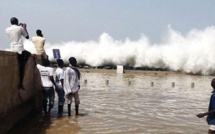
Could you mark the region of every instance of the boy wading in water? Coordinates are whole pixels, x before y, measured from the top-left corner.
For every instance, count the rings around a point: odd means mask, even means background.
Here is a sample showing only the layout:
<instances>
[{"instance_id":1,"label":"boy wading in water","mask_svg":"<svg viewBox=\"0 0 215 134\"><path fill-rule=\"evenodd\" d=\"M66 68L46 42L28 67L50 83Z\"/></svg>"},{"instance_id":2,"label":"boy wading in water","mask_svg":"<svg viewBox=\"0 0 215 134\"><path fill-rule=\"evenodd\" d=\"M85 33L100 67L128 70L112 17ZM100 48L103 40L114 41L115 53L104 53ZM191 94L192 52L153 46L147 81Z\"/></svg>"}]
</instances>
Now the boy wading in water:
<instances>
[{"instance_id":1,"label":"boy wading in water","mask_svg":"<svg viewBox=\"0 0 215 134\"><path fill-rule=\"evenodd\" d=\"M68 116L71 116L71 106L73 98L74 98L75 104L75 114L78 115L79 115L79 106L80 102L79 98L79 94L78 92L80 88L80 73L78 69L76 68L77 64L76 58L72 57L70 57L69 60L69 67L66 68L64 72L64 87L65 95L67 99L68 107Z\"/></svg>"},{"instance_id":2,"label":"boy wading in water","mask_svg":"<svg viewBox=\"0 0 215 134\"><path fill-rule=\"evenodd\" d=\"M201 118L207 115L207 122L209 126L208 134L215 134L215 78L213 78L211 82L211 86L213 87L212 95L211 95L209 104L208 111L204 113L200 113L196 115L197 117Z\"/></svg>"},{"instance_id":3,"label":"boy wading in water","mask_svg":"<svg viewBox=\"0 0 215 134\"><path fill-rule=\"evenodd\" d=\"M39 70L42 82L43 90L42 89L43 95L43 107L45 115L49 115L54 104L54 88L53 86L57 87L56 86L56 85L54 81L53 74L53 68L49 67L50 65L50 61L47 59L43 59L42 61L42 65L38 64L37 65L38 70ZM47 109L47 101L49 103L48 112Z\"/></svg>"},{"instance_id":4,"label":"boy wading in water","mask_svg":"<svg viewBox=\"0 0 215 134\"><path fill-rule=\"evenodd\" d=\"M57 74L55 74L56 90L58 97L58 114L60 114L60 116L63 112L63 107L65 100L64 95L65 95L63 87L64 83L63 85L64 81L64 72L62 68L64 67L64 61L61 59L57 59L57 61L58 67L55 72Z\"/></svg>"}]
</instances>

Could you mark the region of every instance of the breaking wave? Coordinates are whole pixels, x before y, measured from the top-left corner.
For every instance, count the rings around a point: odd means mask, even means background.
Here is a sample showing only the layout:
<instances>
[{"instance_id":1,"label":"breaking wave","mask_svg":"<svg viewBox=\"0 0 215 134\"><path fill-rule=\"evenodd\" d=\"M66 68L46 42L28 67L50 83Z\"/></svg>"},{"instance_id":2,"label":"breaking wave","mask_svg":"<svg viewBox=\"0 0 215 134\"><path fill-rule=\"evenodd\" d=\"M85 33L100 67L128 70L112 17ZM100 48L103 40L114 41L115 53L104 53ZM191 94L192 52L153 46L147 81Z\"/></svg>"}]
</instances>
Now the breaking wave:
<instances>
[{"instance_id":1,"label":"breaking wave","mask_svg":"<svg viewBox=\"0 0 215 134\"><path fill-rule=\"evenodd\" d=\"M57 43L53 44L47 42L45 46L46 51L50 58L50 60L54 60L53 56L52 49L60 49L61 57L64 61L68 61L69 57L73 56L77 58L78 62L92 66L113 65L123 65L137 67L167 68L174 71L182 71L188 73L208 75L213 74L215 70L215 26L208 27L202 30L194 29L190 30L186 35L182 35L180 32L173 30L169 25L167 35L166 33L165 38L161 43L151 44L149 40L145 35L141 35L141 37L137 40L130 40L128 37L124 40L116 40L111 37L108 33L101 34L98 40L94 41L79 42L75 41ZM34 48L32 42L26 40L24 44L26 49L34 53Z\"/></svg>"}]
</instances>

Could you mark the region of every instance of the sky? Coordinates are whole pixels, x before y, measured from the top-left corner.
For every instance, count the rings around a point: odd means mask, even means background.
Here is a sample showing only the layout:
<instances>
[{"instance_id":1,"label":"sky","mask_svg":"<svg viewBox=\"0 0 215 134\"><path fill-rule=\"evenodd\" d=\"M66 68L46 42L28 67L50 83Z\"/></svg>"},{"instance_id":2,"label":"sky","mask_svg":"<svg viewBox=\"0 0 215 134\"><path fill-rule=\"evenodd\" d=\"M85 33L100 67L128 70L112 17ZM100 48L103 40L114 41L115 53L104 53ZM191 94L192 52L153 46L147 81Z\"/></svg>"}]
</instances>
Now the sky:
<instances>
[{"instance_id":1,"label":"sky","mask_svg":"<svg viewBox=\"0 0 215 134\"><path fill-rule=\"evenodd\" d=\"M1 43L0 48L2 50L9 48L10 41L5 32L5 28L10 27L10 17L17 17L19 21L27 24L27 27L30 37L34 36L37 29L41 29L42 30L47 42L51 44L62 42L76 41L78 42L95 41L99 40L100 35L107 32L114 40L124 40L128 38L131 40L138 40L144 34L152 44L158 44L162 42L169 26L176 31L182 34L186 34L193 29L201 30L215 25L215 0L44 0L20 0L22 1L14 0L0 0L0 39Z\"/></svg>"}]
</instances>

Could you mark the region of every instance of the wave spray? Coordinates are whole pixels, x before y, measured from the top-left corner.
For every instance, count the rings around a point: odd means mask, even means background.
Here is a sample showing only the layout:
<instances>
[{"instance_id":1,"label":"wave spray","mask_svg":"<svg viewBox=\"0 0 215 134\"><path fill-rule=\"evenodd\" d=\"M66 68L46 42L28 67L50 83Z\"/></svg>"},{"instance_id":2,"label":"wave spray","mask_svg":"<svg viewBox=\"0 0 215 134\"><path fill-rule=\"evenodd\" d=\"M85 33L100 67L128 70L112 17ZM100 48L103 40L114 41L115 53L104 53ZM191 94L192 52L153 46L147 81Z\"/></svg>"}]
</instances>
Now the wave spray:
<instances>
[{"instance_id":1,"label":"wave spray","mask_svg":"<svg viewBox=\"0 0 215 134\"><path fill-rule=\"evenodd\" d=\"M187 72L185 73L200 74L207 75L214 74L215 68L215 26L208 27L202 30L193 29L184 35L174 30L169 26L167 34L163 43L151 44L146 36L142 35L138 40L131 40L128 38L122 41L120 40L114 40L109 34L105 33L100 35L99 40L95 41L78 42L76 41L65 42L53 44L47 42L45 46L46 52L49 56L50 60L54 60L53 56L52 49L60 49L61 57L66 63L71 56L76 57L79 63L83 63L91 66L114 65L124 65L136 67L168 68L169 70ZM25 48L30 51L34 53L34 48L33 44L29 45L29 41L25 41Z\"/></svg>"}]
</instances>

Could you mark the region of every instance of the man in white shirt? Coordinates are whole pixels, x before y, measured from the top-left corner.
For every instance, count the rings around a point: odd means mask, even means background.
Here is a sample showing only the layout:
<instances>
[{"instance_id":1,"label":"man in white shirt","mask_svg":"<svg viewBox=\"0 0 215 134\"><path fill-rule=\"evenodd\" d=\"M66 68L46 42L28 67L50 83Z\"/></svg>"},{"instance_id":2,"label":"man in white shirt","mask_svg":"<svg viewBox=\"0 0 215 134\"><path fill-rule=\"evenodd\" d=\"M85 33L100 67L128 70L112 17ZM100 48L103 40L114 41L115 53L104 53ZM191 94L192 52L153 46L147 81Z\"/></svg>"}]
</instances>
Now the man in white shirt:
<instances>
[{"instance_id":1,"label":"man in white shirt","mask_svg":"<svg viewBox=\"0 0 215 134\"><path fill-rule=\"evenodd\" d=\"M58 97L58 113L61 114L62 114L63 110L63 106L65 101L64 95L65 95L63 87L64 79L64 72L62 68L64 67L64 61L61 59L57 59L58 68L56 69L55 74L55 76L56 90Z\"/></svg>"},{"instance_id":2,"label":"man in white shirt","mask_svg":"<svg viewBox=\"0 0 215 134\"><path fill-rule=\"evenodd\" d=\"M49 115L52 108L53 108L54 102L54 89L53 84L56 88L56 85L54 81L53 74L53 68L49 67L50 65L50 61L48 59L44 59L43 61L42 59L42 64L44 65L37 64L37 67L40 73L41 78L42 82L43 90L43 106L45 114L45 115ZM47 103L49 99L49 107L47 112Z\"/></svg>"},{"instance_id":3,"label":"man in white shirt","mask_svg":"<svg viewBox=\"0 0 215 134\"><path fill-rule=\"evenodd\" d=\"M19 23L17 18L13 17L9 20L11 21L11 26L7 28L6 27L6 32L11 40L11 50L14 52L18 52L19 54L23 53L21 52L24 51L23 40L22 41L22 36L26 38L27 39L29 39L29 34L28 36L27 28L26 24L22 24L18 25L18 23Z\"/></svg>"},{"instance_id":4,"label":"man in white shirt","mask_svg":"<svg viewBox=\"0 0 215 134\"><path fill-rule=\"evenodd\" d=\"M23 43L22 36L26 38L27 39L29 39L29 36L27 31L26 24L22 24L18 25L18 19L14 17L13 16L10 20L11 24L12 25L5 30L7 34L11 40L11 49L13 52L17 52L18 54L19 66L20 80L18 88L24 89L22 85L24 75L24 71L25 65L28 59L31 55L31 53L25 50L24 49Z\"/></svg>"},{"instance_id":5,"label":"man in white shirt","mask_svg":"<svg viewBox=\"0 0 215 134\"><path fill-rule=\"evenodd\" d=\"M41 30L39 28L36 32L37 36L33 36L32 38L32 42L33 42L35 46L36 52L37 55L41 55L43 59L44 58L47 58L44 47L45 43L45 38L44 38Z\"/></svg>"},{"instance_id":6,"label":"man in white shirt","mask_svg":"<svg viewBox=\"0 0 215 134\"><path fill-rule=\"evenodd\" d=\"M71 58L70 56L69 61L70 66L65 69L64 74L64 87L65 95L68 100L67 99L68 107L68 116L71 116L71 105L73 97L75 101L75 109L76 115L79 115L79 106L80 102L79 98L79 94L78 92L80 88L80 73L78 69L76 68L77 64L76 58L72 57Z\"/></svg>"}]
</instances>

